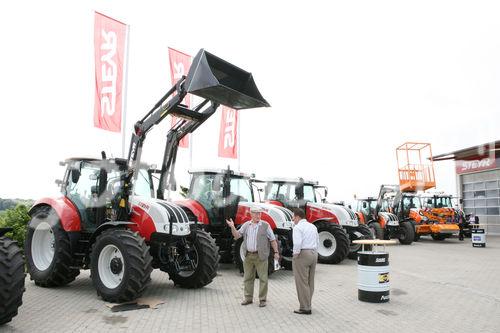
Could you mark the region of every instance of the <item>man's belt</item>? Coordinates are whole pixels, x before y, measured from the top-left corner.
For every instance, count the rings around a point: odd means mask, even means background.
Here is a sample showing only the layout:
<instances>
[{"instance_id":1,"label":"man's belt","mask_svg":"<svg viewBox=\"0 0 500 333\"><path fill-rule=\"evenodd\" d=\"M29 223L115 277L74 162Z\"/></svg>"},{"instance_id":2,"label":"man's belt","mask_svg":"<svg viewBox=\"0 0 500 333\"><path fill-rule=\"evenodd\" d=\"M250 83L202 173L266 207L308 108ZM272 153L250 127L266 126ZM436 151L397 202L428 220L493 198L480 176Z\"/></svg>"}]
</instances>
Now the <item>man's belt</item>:
<instances>
[{"instance_id":1,"label":"man's belt","mask_svg":"<svg viewBox=\"0 0 500 333\"><path fill-rule=\"evenodd\" d=\"M247 251L247 253L252 254L256 254L259 252L257 251Z\"/></svg>"}]
</instances>

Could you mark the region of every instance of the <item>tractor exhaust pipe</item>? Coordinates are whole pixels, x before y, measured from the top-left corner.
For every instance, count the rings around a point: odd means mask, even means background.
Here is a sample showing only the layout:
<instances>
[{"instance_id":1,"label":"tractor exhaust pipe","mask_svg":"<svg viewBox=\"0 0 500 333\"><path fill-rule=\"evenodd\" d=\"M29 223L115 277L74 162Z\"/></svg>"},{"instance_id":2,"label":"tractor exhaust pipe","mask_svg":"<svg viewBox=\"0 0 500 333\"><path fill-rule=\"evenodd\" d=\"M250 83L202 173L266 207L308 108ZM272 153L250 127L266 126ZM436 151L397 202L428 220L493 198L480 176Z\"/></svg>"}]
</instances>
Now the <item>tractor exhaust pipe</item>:
<instances>
[{"instance_id":1,"label":"tractor exhaust pipe","mask_svg":"<svg viewBox=\"0 0 500 333\"><path fill-rule=\"evenodd\" d=\"M202 49L200 49L193 61L186 79L185 88L187 92L234 109L246 109L270 106L260 93L253 79L252 74L235 66L224 60Z\"/></svg>"}]
</instances>

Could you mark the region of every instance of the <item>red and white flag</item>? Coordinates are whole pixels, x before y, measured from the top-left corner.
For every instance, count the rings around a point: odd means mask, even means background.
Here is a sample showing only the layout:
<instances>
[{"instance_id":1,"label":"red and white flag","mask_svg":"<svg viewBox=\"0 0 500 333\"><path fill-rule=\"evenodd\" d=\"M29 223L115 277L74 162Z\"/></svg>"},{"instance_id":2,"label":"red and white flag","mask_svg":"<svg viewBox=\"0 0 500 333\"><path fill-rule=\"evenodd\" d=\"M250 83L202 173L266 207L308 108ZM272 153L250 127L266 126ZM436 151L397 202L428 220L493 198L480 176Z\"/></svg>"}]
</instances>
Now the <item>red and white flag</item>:
<instances>
[{"instance_id":1,"label":"red and white flag","mask_svg":"<svg viewBox=\"0 0 500 333\"><path fill-rule=\"evenodd\" d=\"M170 65L171 83L173 86L183 75L187 75L192 61L192 57L186 54L171 48L168 48ZM187 135L179 142L179 147L185 148L189 148L189 135ZM187 93L182 103L190 107L191 102L191 96ZM172 115L172 127L180 120Z\"/></svg>"},{"instance_id":2,"label":"red and white flag","mask_svg":"<svg viewBox=\"0 0 500 333\"><path fill-rule=\"evenodd\" d=\"M97 12L95 12L94 37L95 61L95 96L94 119L94 126L106 130L114 132L120 132L122 123L122 90L123 84L125 60L125 48L127 29L125 24Z\"/></svg>"},{"instance_id":3,"label":"red and white flag","mask_svg":"<svg viewBox=\"0 0 500 333\"><path fill-rule=\"evenodd\" d=\"M222 110L218 152L219 157L237 159L237 146L240 142L237 142L238 134L237 132L238 128L238 111L231 108L225 106L221 106Z\"/></svg>"}]
</instances>

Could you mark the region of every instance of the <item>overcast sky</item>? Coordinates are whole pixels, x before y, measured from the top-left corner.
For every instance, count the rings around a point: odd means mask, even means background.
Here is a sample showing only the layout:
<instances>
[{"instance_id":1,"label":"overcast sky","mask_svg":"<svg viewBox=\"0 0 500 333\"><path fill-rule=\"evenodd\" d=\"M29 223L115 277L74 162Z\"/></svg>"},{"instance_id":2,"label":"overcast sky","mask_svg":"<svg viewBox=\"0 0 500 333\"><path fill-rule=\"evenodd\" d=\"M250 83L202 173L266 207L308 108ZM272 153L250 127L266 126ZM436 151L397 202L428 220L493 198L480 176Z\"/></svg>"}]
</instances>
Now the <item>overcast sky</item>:
<instances>
[{"instance_id":1,"label":"overcast sky","mask_svg":"<svg viewBox=\"0 0 500 333\"><path fill-rule=\"evenodd\" d=\"M102 149L117 157L122 152L120 135L93 128L94 85L93 24L95 10L130 24L127 112L127 143L133 126L170 87L168 46L193 55L203 48L253 73L259 89L272 108L241 111L241 169L265 177L274 175L313 178L330 187L330 199L350 201L354 194L375 196L381 183L397 183L395 147L406 141L431 142L435 154L499 139L500 73L500 8L498 1L264 1L183 1L11 1L0 4L0 85L0 132L2 155L0 178L0 197L37 198L58 193L54 180L63 176L59 161L71 156L99 156ZM217 155L219 112L194 134L193 163L194 168L236 166L236 161L219 159ZM167 127L164 123L147 137L144 160L160 164ZM450 161L435 164L438 189L455 193L454 166ZM178 156L177 174L180 184L188 185L189 154L184 150Z\"/></svg>"}]
</instances>

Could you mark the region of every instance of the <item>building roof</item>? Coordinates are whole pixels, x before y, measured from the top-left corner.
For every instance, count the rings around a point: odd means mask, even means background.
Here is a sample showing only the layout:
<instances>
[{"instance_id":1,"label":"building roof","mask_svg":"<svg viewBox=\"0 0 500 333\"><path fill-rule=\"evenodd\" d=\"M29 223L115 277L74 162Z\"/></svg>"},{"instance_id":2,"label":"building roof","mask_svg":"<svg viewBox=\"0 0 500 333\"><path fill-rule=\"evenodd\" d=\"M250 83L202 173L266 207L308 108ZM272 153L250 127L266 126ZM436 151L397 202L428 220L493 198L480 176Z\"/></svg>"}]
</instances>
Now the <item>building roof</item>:
<instances>
[{"instance_id":1,"label":"building roof","mask_svg":"<svg viewBox=\"0 0 500 333\"><path fill-rule=\"evenodd\" d=\"M489 156L493 152L497 158L500 156L500 140L492 142L474 146L458 150L443 154L440 154L433 157L433 161L452 160L462 160L475 159Z\"/></svg>"}]
</instances>

